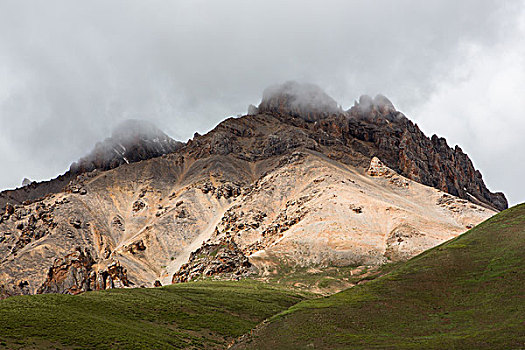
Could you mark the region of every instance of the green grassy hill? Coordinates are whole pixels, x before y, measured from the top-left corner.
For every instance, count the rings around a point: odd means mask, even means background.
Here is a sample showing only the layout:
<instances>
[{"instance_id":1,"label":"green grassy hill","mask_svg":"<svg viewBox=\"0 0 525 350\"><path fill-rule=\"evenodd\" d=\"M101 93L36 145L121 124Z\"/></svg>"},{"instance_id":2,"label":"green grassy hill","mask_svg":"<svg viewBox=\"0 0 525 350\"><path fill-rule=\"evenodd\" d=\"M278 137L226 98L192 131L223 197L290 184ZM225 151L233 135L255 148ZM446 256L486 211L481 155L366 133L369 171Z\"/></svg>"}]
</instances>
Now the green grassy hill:
<instances>
[{"instance_id":1,"label":"green grassy hill","mask_svg":"<svg viewBox=\"0 0 525 350\"><path fill-rule=\"evenodd\" d=\"M499 214L459 237L417 256L390 273L373 281L325 298L305 301L272 318L270 322L260 327L240 344L238 348L259 349L481 349L525 349L525 203Z\"/></svg>"},{"instance_id":2,"label":"green grassy hill","mask_svg":"<svg viewBox=\"0 0 525 350\"><path fill-rule=\"evenodd\" d=\"M304 299L303 295L251 281L237 282L201 282L181 284L152 289L119 289L85 293L77 296L52 294L12 297L0 302L0 349L31 349L35 348L64 349L160 349L187 348L191 349L214 348L223 349L234 339L254 327L264 319L282 311Z\"/></svg>"}]
</instances>

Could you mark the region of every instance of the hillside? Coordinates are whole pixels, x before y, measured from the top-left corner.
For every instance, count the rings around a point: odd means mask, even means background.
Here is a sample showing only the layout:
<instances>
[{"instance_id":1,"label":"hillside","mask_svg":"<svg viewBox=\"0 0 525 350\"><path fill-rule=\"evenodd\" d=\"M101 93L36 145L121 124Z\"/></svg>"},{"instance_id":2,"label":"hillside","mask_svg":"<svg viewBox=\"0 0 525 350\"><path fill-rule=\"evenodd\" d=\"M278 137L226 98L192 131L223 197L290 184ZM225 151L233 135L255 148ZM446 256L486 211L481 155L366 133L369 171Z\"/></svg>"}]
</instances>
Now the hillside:
<instances>
[{"instance_id":1,"label":"hillside","mask_svg":"<svg viewBox=\"0 0 525 350\"><path fill-rule=\"evenodd\" d=\"M255 282L198 282L153 289L116 289L109 291L90 292L77 296L52 294L14 297L0 301L0 349L159 349L223 349L235 338L247 332L264 319L304 299L304 295Z\"/></svg>"},{"instance_id":2,"label":"hillside","mask_svg":"<svg viewBox=\"0 0 525 350\"><path fill-rule=\"evenodd\" d=\"M466 233L456 238L415 257L392 272L369 283L355 287L329 297L302 302L274 317L255 331L253 336L246 336L234 349L336 349L342 348L363 349L482 349L520 349L525 347L525 273L523 269L525 262L525 203L502 212Z\"/></svg>"}]
</instances>

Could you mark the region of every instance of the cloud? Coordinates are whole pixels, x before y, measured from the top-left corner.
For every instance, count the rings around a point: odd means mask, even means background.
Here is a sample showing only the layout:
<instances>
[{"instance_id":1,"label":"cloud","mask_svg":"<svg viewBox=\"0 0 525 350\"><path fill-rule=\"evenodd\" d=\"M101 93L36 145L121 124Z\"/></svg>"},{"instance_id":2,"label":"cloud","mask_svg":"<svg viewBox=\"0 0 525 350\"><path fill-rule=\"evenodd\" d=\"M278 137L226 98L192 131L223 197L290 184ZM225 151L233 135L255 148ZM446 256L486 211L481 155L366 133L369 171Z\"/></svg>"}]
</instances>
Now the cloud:
<instances>
[{"instance_id":1,"label":"cloud","mask_svg":"<svg viewBox=\"0 0 525 350\"><path fill-rule=\"evenodd\" d=\"M316 114L326 114L343 113L343 111L334 99L326 94L320 87L314 84L306 83L300 83L293 81L289 81L282 84L272 85L264 90L261 103L258 108L261 112L270 111L281 111L285 110L294 114L299 115L304 119L312 121L317 120Z\"/></svg>"},{"instance_id":2,"label":"cloud","mask_svg":"<svg viewBox=\"0 0 525 350\"><path fill-rule=\"evenodd\" d=\"M482 142L492 153L476 152L480 142L473 132L490 132L478 126L470 127L473 131L456 134L449 129L457 119L475 121L466 106L489 105L486 110L504 108L509 122L497 124L512 138L521 125L521 104L516 101L506 101L505 107L487 101L486 95L469 93L475 88L480 92L477 77L486 74L501 79L491 81L492 88L506 90L509 83L520 91L519 82L506 80L523 72L523 64L517 61L503 63L495 50L510 50L521 42L519 37L523 6L521 1L387 1L229 1L145 1L126 0L77 2L65 1L5 1L0 2L0 142L4 147L0 153L0 164L9 164L9 170L0 173L0 188L17 186L23 177L38 179L49 178L67 169L70 163L90 151L96 142L105 138L119 121L132 118L150 120L175 139L186 140L196 131L205 132L227 116L245 113L248 103L258 104L266 87L289 80L316 83L347 109L359 95L382 93L409 117L424 126L427 133L437 132L475 153L474 160L486 176L492 189L518 193L498 176L494 152L509 152L521 139L490 148L487 133ZM446 97L447 87L456 88L463 83L463 99Z\"/></svg>"},{"instance_id":3,"label":"cloud","mask_svg":"<svg viewBox=\"0 0 525 350\"><path fill-rule=\"evenodd\" d=\"M473 160L475 165L483 170L484 179L490 188L504 190L510 203L514 204L525 201L525 188L522 184L521 174L525 173L525 153L521 152L525 145L525 85L525 12L522 11L519 29L488 50L476 45L467 45L464 49L462 63L456 66L438 86L427 100L410 110L410 114L417 115L421 126L425 132L446 135L450 144L460 144Z\"/></svg>"}]
</instances>

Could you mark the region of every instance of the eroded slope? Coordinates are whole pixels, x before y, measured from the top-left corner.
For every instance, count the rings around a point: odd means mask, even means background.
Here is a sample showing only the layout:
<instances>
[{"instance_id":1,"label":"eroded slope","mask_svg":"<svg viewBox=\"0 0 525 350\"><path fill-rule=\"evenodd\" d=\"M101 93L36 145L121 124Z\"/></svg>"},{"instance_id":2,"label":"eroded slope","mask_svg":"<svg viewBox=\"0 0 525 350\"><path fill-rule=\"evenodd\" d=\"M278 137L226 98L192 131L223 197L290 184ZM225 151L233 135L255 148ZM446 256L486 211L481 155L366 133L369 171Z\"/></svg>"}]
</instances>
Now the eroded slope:
<instances>
[{"instance_id":1,"label":"eroded slope","mask_svg":"<svg viewBox=\"0 0 525 350\"><path fill-rule=\"evenodd\" d=\"M525 205L521 204L499 214L459 237L417 256L390 273L373 281L331 296L297 304L242 339L235 349L369 349L373 348L404 349L515 349L522 348L525 343L525 332L524 321L525 309L523 300L525 296L523 265L525 261Z\"/></svg>"}]
</instances>

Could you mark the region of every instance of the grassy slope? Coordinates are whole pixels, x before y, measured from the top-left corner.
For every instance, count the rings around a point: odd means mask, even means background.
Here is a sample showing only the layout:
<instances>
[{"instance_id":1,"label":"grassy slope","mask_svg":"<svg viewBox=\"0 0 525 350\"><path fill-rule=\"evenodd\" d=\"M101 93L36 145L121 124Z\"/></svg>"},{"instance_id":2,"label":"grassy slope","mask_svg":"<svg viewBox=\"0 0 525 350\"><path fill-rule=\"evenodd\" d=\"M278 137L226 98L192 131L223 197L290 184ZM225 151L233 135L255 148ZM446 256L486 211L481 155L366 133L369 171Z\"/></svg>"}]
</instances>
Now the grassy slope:
<instances>
[{"instance_id":1,"label":"grassy slope","mask_svg":"<svg viewBox=\"0 0 525 350\"><path fill-rule=\"evenodd\" d=\"M248 331L264 319L286 309L304 298L296 293L251 281L237 282L202 282L181 284L153 289L132 289L91 292L76 296L64 295L43 295L12 297L0 302L0 348L73 348L86 349L91 348L104 349L127 348L140 349L187 348L223 348L233 339Z\"/></svg>"},{"instance_id":2,"label":"grassy slope","mask_svg":"<svg viewBox=\"0 0 525 350\"><path fill-rule=\"evenodd\" d=\"M286 269L280 269L274 274L260 278L259 276L255 279L267 282L273 285L278 285L284 288L313 293L320 295L331 295L337 292L350 288L356 284L369 281L387 273L395 268L399 262L386 264L381 266L346 266L342 267L334 266L323 266L293 267Z\"/></svg>"},{"instance_id":3,"label":"grassy slope","mask_svg":"<svg viewBox=\"0 0 525 350\"><path fill-rule=\"evenodd\" d=\"M273 318L271 322L256 331L255 335L242 343L241 348L271 349L332 348L429 349L478 349L482 348L499 349L525 349L525 203L499 214L459 237L417 256L389 274L367 283L329 297L302 302Z\"/></svg>"}]
</instances>

